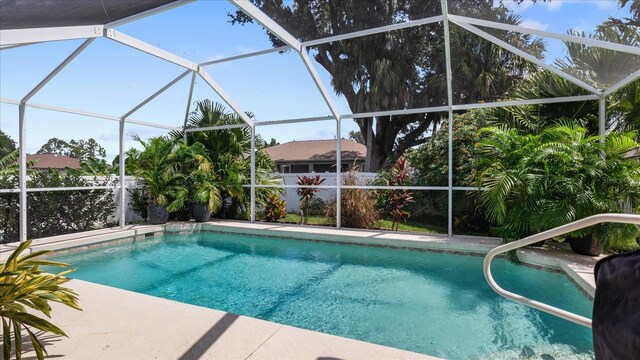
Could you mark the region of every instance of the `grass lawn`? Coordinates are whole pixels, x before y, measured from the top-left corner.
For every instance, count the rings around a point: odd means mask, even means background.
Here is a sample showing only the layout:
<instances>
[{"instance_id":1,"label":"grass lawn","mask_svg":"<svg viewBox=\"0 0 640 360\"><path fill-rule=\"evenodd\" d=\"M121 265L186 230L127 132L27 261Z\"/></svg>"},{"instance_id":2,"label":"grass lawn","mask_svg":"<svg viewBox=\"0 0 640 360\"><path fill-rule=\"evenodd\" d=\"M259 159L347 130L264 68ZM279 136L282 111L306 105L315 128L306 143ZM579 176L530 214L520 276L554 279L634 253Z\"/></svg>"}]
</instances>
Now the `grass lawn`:
<instances>
[{"instance_id":1,"label":"grass lawn","mask_svg":"<svg viewBox=\"0 0 640 360\"><path fill-rule=\"evenodd\" d=\"M399 230L404 231L428 233L439 234L447 234L447 229L441 226L414 222L409 222L403 223L402 221L399 225ZM332 226L330 222L327 222L327 218L322 216L309 216L307 224L309 225ZM296 224L300 224L301 215L289 213L284 219L279 220L278 222ZM377 225L373 227L374 229L391 230L392 221L383 219L379 221Z\"/></svg>"}]
</instances>

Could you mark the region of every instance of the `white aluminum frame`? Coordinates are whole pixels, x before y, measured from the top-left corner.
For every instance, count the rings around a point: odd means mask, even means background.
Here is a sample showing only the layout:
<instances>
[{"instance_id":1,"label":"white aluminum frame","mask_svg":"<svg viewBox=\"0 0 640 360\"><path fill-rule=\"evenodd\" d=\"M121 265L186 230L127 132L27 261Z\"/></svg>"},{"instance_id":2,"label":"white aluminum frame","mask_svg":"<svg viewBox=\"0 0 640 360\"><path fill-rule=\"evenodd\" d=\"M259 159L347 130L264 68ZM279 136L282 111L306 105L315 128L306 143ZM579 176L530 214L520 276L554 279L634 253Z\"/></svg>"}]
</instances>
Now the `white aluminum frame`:
<instances>
[{"instance_id":1,"label":"white aluminum frame","mask_svg":"<svg viewBox=\"0 0 640 360\"><path fill-rule=\"evenodd\" d=\"M322 44L351 39L359 37L363 37L381 33L425 25L435 23L442 21L444 17L441 14L436 16L394 24L368 29L332 36L308 41L302 42L302 47L307 47L316 46Z\"/></svg>"},{"instance_id":2,"label":"white aluminum frame","mask_svg":"<svg viewBox=\"0 0 640 360\"><path fill-rule=\"evenodd\" d=\"M475 34L492 43L519 56L560 77L596 95L602 96L603 92L584 82L564 72L525 52L477 28L472 25L462 22L457 22L451 19L451 22L470 32Z\"/></svg>"},{"instance_id":3,"label":"white aluminum frame","mask_svg":"<svg viewBox=\"0 0 640 360\"><path fill-rule=\"evenodd\" d=\"M628 53L636 55L640 55L640 48L622 44L599 40L591 38L574 36L533 29L520 26L485 20L450 14L448 18L454 22L493 28L495 29L541 36L579 44L603 48L615 51Z\"/></svg>"},{"instance_id":4,"label":"white aluminum frame","mask_svg":"<svg viewBox=\"0 0 640 360\"><path fill-rule=\"evenodd\" d=\"M21 193L21 199L30 191L50 191L26 189L26 174L26 135L25 108L35 108L115 121L120 121L120 150L121 160L120 179L124 179L124 126L128 123L170 130L183 130L185 138L189 132L251 127L252 138L251 162L252 166L251 185L251 220L255 222L255 189L263 187L292 188L301 187L296 185L256 185L255 180L255 127L283 124L336 120L336 172L339 180L341 168L341 120L438 112L448 112L448 123L452 125L454 111L459 111L482 108L531 105L578 101L598 101L600 134L604 132L605 106L606 97L640 77L640 68L617 83L602 91L553 67L472 25L537 35L636 55L640 55L640 48L593 39L560 34L463 16L448 14L446 0L441 0L442 15L301 42L247 0L228 0L288 45L205 62L198 64L118 31L113 28L154 14L187 4L194 0L182 0L103 25L76 26L51 28L4 30L0 31L0 51L19 46L59 40L107 38L185 68L186 72L151 96L123 116L119 117L47 105L27 103L29 99L76 56L64 61L21 101L1 98L0 102L19 106L20 130L20 189L0 189L0 193ZM444 26L446 64L447 68L447 104L443 106L350 114L339 114L324 84L321 80L308 54L308 47L428 24L442 22ZM471 104L453 104L451 84L451 58L449 36L449 23L455 24L571 82L594 94L546 99L518 100ZM297 52L324 100L331 114L326 116L254 122L224 91L202 67L292 49ZM186 122L190 109L196 73L241 117L245 124L186 129ZM186 76L190 71L192 75L183 127L176 127L130 119L131 114L144 106L158 95ZM340 181L334 186L318 186L313 188L336 189L338 201L337 223L340 228L340 189L375 189L438 190L448 190L448 234L452 236L452 192L479 190L473 187L455 187L452 182L452 126L449 126L448 140L449 154L448 186L379 187L375 186L343 186ZM26 206L21 207L21 228L26 228ZM87 41L82 46L81 52L91 41ZM124 224L124 212L119 221Z\"/></svg>"},{"instance_id":5,"label":"white aluminum frame","mask_svg":"<svg viewBox=\"0 0 640 360\"><path fill-rule=\"evenodd\" d=\"M47 28L20 29L0 30L0 46L3 50L11 47L36 43L65 40L84 39L94 38L103 36L104 29L104 25L87 25L85 26L53 27Z\"/></svg>"},{"instance_id":6,"label":"white aluminum frame","mask_svg":"<svg viewBox=\"0 0 640 360\"><path fill-rule=\"evenodd\" d=\"M160 6L117 20L110 22L105 25L105 28L112 28L126 24L147 17L163 12L185 5L193 2L196 0L178 0L173 2Z\"/></svg>"},{"instance_id":7,"label":"white aluminum frame","mask_svg":"<svg viewBox=\"0 0 640 360\"><path fill-rule=\"evenodd\" d=\"M445 56L446 68L447 90L448 118L448 198L447 231L449 237L453 236L453 136L452 132L453 126L453 100L452 77L451 54L450 36L448 12L448 5L447 0L441 0L441 7L443 16L443 20L445 44Z\"/></svg>"}]
</instances>

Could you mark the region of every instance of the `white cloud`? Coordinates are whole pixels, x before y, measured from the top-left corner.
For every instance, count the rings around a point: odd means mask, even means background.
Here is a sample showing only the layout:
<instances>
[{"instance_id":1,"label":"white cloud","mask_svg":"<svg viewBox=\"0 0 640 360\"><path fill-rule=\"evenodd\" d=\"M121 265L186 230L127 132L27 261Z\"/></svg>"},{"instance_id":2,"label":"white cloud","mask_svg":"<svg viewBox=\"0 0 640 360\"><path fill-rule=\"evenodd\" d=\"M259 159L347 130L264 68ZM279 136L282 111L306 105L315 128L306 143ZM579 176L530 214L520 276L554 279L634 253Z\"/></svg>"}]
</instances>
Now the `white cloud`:
<instances>
[{"instance_id":1,"label":"white cloud","mask_svg":"<svg viewBox=\"0 0 640 360\"><path fill-rule=\"evenodd\" d=\"M600 0L598 1L589 1L589 3L591 3L595 5L599 10L608 10L616 7L616 3L615 1L607 0Z\"/></svg>"},{"instance_id":2,"label":"white cloud","mask_svg":"<svg viewBox=\"0 0 640 360\"><path fill-rule=\"evenodd\" d=\"M549 28L550 25L541 22L536 20L526 19L521 22L520 26L527 28L538 30L545 31Z\"/></svg>"},{"instance_id":3,"label":"white cloud","mask_svg":"<svg viewBox=\"0 0 640 360\"><path fill-rule=\"evenodd\" d=\"M557 11L561 9L562 5L562 1L558 0L550 0L550 1L545 3L549 11Z\"/></svg>"},{"instance_id":4,"label":"white cloud","mask_svg":"<svg viewBox=\"0 0 640 360\"><path fill-rule=\"evenodd\" d=\"M599 10L607 10L614 9L617 5L617 1L613 0L551 0L545 3L549 11L557 11L561 9L564 3L587 4L595 6Z\"/></svg>"}]
</instances>

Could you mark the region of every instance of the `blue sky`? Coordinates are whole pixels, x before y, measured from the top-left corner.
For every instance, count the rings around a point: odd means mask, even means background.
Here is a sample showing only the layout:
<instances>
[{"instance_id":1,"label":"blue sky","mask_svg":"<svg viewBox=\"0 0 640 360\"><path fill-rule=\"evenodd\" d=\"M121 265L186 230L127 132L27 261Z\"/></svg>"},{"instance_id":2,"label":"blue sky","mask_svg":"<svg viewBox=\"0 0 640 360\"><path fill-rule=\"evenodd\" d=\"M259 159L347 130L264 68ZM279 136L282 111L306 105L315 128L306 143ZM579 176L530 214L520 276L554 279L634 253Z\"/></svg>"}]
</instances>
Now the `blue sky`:
<instances>
[{"instance_id":1,"label":"blue sky","mask_svg":"<svg viewBox=\"0 0 640 360\"><path fill-rule=\"evenodd\" d=\"M31 102L71 108L117 116L123 114L183 72L182 68L106 39L97 39L62 72L34 97ZM300 59L294 52L276 53L207 67L208 72L243 110L254 112L257 121L329 115L330 113ZM205 0L184 6L122 26L118 30L196 62L201 62L269 48L271 43L259 25L232 26L227 15L234 7L226 1ZM20 99L83 41L76 40L26 46L0 52L0 98ZM93 137L107 149L109 159L118 152L118 122L33 109L27 109L27 152L36 152L48 138L55 137L67 140ZM626 9L618 10L616 1L552 1L548 3L509 5L521 15L526 26L564 34L569 29L589 31L609 16L622 17L627 13ZM181 127L185 112L190 75L133 115L134 119ZM335 121L313 123L259 127L257 132L268 140L273 137L280 141L331 138L335 137ZM0 129L17 140L17 106L2 104L0 108ZM318 71L342 113L350 113L346 101L331 92L329 75L316 63ZM198 78L193 100L208 98L219 101L217 95ZM165 130L139 126L127 125L126 131L145 137L164 134ZM564 56L562 42L549 40L547 61ZM351 120L344 120L343 135L357 127ZM127 147L135 145L128 137Z\"/></svg>"}]
</instances>

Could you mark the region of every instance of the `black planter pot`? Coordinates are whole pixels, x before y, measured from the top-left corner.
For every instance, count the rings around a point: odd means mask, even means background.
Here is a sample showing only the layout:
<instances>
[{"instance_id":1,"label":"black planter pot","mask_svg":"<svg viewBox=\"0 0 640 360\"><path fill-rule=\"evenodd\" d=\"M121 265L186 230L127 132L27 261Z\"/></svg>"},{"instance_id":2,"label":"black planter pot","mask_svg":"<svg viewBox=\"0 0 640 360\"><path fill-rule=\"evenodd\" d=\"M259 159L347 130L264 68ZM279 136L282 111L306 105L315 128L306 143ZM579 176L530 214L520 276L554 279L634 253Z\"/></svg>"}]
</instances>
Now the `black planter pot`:
<instances>
[{"instance_id":1,"label":"black planter pot","mask_svg":"<svg viewBox=\"0 0 640 360\"><path fill-rule=\"evenodd\" d=\"M568 240L571 248L573 252L578 254L590 256L597 256L601 255L604 250L603 245L599 242L595 241L591 236L587 236L579 238L569 238Z\"/></svg>"},{"instance_id":2,"label":"black planter pot","mask_svg":"<svg viewBox=\"0 0 640 360\"><path fill-rule=\"evenodd\" d=\"M209 221L211 217L211 213L207 204L193 204L192 208L194 220L197 222L204 222Z\"/></svg>"},{"instance_id":3,"label":"black planter pot","mask_svg":"<svg viewBox=\"0 0 640 360\"><path fill-rule=\"evenodd\" d=\"M188 221L191 219L191 215L192 209L191 210L192 205L188 205L184 207L184 208L177 211L175 213L176 220L181 221Z\"/></svg>"},{"instance_id":4,"label":"black planter pot","mask_svg":"<svg viewBox=\"0 0 640 360\"><path fill-rule=\"evenodd\" d=\"M149 223L154 224L165 224L169 217L169 213L165 207L157 205L148 205L147 207L148 219Z\"/></svg>"}]
</instances>

